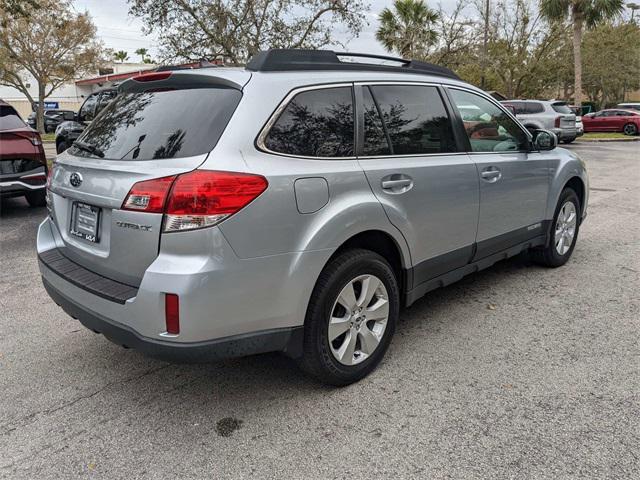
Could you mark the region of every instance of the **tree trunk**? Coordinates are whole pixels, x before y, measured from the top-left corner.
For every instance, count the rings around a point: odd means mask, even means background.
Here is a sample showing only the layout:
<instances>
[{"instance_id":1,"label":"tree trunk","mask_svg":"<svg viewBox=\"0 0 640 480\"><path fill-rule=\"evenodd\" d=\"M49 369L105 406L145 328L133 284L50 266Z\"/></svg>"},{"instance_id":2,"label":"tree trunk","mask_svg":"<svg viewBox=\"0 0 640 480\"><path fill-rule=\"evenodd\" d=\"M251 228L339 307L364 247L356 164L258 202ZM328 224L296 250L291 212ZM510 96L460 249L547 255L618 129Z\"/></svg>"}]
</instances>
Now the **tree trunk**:
<instances>
[{"instance_id":1,"label":"tree trunk","mask_svg":"<svg viewBox=\"0 0 640 480\"><path fill-rule=\"evenodd\" d=\"M38 85L38 106L36 112L36 126L37 130L41 133L45 133L44 116L44 109L45 89L46 85L37 79Z\"/></svg>"},{"instance_id":2,"label":"tree trunk","mask_svg":"<svg viewBox=\"0 0 640 480\"><path fill-rule=\"evenodd\" d=\"M573 20L573 42L574 64L574 104L579 107L582 105L582 73L581 48L583 25L583 14L574 6L572 14Z\"/></svg>"}]
</instances>

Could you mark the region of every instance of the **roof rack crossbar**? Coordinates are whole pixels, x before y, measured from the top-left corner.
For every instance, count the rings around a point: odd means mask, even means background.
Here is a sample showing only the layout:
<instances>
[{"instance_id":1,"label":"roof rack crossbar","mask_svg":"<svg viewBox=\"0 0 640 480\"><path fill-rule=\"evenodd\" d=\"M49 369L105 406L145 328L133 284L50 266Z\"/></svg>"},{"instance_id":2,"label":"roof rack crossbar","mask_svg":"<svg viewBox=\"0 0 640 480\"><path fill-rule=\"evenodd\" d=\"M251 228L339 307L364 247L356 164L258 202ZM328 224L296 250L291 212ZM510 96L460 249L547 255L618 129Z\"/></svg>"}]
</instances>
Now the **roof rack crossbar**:
<instances>
[{"instance_id":1,"label":"roof rack crossbar","mask_svg":"<svg viewBox=\"0 0 640 480\"><path fill-rule=\"evenodd\" d=\"M246 65L246 70L261 72L296 71L370 71L425 74L446 77L459 80L458 76L448 68L429 63L379 55L344 52L337 53L330 50L281 49L273 49L259 52ZM342 62L339 57L351 57L368 58L398 62L402 64L401 66L359 62Z\"/></svg>"}]
</instances>

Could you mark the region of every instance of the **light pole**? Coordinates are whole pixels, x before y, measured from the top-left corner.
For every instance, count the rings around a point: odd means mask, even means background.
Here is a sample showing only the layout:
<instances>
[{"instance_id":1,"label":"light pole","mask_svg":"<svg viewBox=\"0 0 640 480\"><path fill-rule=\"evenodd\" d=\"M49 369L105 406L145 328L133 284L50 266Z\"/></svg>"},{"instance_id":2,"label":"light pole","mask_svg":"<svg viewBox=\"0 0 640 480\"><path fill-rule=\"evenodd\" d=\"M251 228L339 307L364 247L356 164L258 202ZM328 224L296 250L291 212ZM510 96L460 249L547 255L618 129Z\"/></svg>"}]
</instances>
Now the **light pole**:
<instances>
[{"instance_id":1,"label":"light pole","mask_svg":"<svg viewBox=\"0 0 640 480\"><path fill-rule=\"evenodd\" d=\"M484 21L484 30L483 45L482 60L481 83L481 87L484 91L486 82L485 75L486 71L487 55L489 23L490 0L486 0L485 4Z\"/></svg>"},{"instance_id":2,"label":"light pole","mask_svg":"<svg viewBox=\"0 0 640 480\"><path fill-rule=\"evenodd\" d=\"M634 17L635 11L640 9L640 4L634 3L627 3L626 5L632 12L631 16L631 20L632 22L634 21Z\"/></svg>"}]
</instances>

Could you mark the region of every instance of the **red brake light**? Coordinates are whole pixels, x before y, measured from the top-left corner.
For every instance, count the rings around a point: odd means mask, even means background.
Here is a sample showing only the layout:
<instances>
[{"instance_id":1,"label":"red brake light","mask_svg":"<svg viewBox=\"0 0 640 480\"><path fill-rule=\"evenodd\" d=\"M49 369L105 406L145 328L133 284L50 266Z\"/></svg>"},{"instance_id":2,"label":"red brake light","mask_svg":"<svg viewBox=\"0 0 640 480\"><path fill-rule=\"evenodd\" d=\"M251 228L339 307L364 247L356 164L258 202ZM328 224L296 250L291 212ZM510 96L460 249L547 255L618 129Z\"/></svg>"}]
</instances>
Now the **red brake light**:
<instances>
[{"instance_id":1,"label":"red brake light","mask_svg":"<svg viewBox=\"0 0 640 480\"><path fill-rule=\"evenodd\" d=\"M168 192L176 176L170 176L139 182L133 185L123 203L122 208L124 210L142 211L148 213L163 213Z\"/></svg>"},{"instance_id":2,"label":"red brake light","mask_svg":"<svg viewBox=\"0 0 640 480\"><path fill-rule=\"evenodd\" d=\"M555 124L554 124L556 128L559 128L560 126L561 117L559 115L555 120Z\"/></svg>"},{"instance_id":3,"label":"red brake light","mask_svg":"<svg viewBox=\"0 0 640 480\"><path fill-rule=\"evenodd\" d=\"M268 182L264 177L252 174L203 170L196 170L177 177L170 192L166 208L165 231L175 231L206 227L217 224L240 210L261 194L268 187Z\"/></svg>"},{"instance_id":4,"label":"red brake light","mask_svg":"<svg viewBox=\"0 0 640 480\"><path fill-rule=\"evenodd\" d=\"M166 331L168 334L177 335L180 333L179 308L179 299L178 295L166 293L165 296L165 309Z\"/></svg>"},{"instance_id":5,"label":"red brake light","mask_svg":"<svg viewBox=\"0 0 640 480\"><path fill-rule=\"evenodd\" d=\"M143 74L133 77L133 80L140 82L146 82L164 80L170 77L172 72L155 72Z\"/></svg>"},{"instance_id":6,"label":"red brake light","mask_svg":"<svg viewBox=\"0 0 640 480\"><path fill-rule=\"evenodd\" d=\"M217 224L240 210L261 194L269 186L267 181L263 176L253 174L202 170L195 170L188 173L139 182L133 185L122 205L122 209L150 213L165 213L164 232L180 231L206 227Z\"/></svg>"}]
</instances>

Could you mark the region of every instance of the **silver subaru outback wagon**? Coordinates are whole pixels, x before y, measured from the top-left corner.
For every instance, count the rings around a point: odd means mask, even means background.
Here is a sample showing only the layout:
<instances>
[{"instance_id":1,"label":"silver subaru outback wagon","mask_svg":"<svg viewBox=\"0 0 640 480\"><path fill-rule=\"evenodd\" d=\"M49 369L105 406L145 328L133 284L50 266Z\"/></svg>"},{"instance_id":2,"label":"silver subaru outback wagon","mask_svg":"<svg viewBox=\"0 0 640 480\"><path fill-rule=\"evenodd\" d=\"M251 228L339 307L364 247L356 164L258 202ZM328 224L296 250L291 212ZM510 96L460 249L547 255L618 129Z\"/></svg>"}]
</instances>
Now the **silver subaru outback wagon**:
<instances>
[{"instance_id":1,"label":"silver subaru outback wagon","mask_svg":"<svg viewBox=\"0 0 640 480\"><path fill-rule=\"evenodd\" d=\"M324 382L343 386L366 376L380 362L392 338L400 310L428 292L528 249L542 265L562 266L572 254L587 205L588 180L584 165L572 152L556 147L555 134L542 130L532 135L501 105L445 68L419 62L348 54L350 61L332 51L273 50L256 55L245 68L214 68L146 73L123 83L115 100L103 110L70 149L58 157L48 179L48 217L39 227L37 248L43 283L53 300L75 319L114 342L161 358L200 361L279 350L297 360L304 370Z\"/></svg>"}]
</instances>

